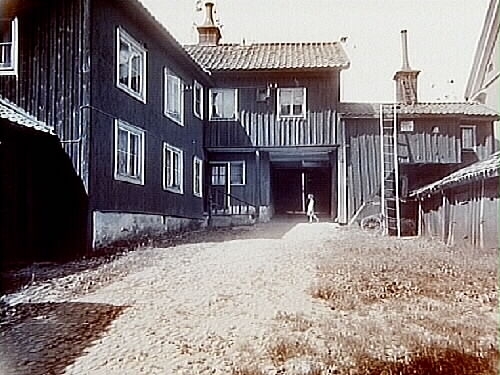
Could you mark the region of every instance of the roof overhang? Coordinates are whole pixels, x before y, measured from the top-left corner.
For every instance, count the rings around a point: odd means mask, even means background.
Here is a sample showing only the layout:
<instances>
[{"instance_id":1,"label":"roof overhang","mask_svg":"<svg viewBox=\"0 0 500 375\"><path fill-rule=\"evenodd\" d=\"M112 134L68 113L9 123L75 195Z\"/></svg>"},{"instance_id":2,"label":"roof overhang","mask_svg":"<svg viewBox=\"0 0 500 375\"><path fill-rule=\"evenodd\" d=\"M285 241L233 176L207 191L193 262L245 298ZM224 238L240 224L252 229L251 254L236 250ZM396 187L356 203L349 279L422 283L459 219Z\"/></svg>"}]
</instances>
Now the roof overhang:
<instances>
[{"instance_id":1,"label":"roof overhang","mask_svg":"<svg viewBox=\"0 0 500 375\"><path fill-rule=\"evenodd\" d=\"M9 101L5 99L0 97L0 117L9 121L16 124L32 128L36 130L48 133L54 135L54 128L50 126L45 123L40 121L19 107Z\"/></svg>"}]
</instances>

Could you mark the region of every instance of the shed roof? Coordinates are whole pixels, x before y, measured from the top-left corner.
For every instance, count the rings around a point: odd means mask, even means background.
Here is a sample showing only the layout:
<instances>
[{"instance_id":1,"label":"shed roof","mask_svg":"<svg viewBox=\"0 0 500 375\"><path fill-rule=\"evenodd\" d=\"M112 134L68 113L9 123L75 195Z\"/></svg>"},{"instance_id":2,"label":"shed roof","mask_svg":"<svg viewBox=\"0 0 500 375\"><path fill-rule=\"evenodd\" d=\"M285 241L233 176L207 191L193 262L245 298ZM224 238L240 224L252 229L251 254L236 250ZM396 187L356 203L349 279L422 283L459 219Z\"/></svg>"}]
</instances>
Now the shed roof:
<instances>
[{"instance_id":1,"label":"shed roof","mask_svg":"<svg viewBox=\"0 0 500 375\"><path fill-rule=\"evenodd\" d=\"M38 120L34 117L21 108L12 103L6 99L0 97L0 117L8 120L14 123L52 134L54 134L54 129L50 126L45 123Z\"/></svg>"},{"instance_id":2,"label":"shed roof","mask_svg":"<svg viewBox=\"0 0 500 375\"><path fill-rule=\"evenodd\" d=\"M215 46L205 45L191 45L185 46L186 51L201 65L210 71L238 71L273 70L298 70L321 69L348 69L350 62L344 50L339 42L318 42L314 43L261 43L244 45L238 44L220 44Z\"/></svg>"},{"instance_id":3,"label":"shed roof","mask_svg":"<svg viewBox=\"0 0 500 375\"><path fill-rule=\"evenodd\" d=\"M420 196L428 194L432 194L444 188L460 185L473 181L489 178L498 177L500 174L500 151L497 151L485 160L479 161L463 168L462 168L439 180L410 192L409 196L412 197Z\"/></svg>"},{"instance_id":4,"label":"shed roof","mask_svg":"<svg viewBox=\"0 0 500 375\"><path fill-rule=\"evenodd\" d=\"M422 102L420 103L410 104L398 103L396 108L399 115L407 115L452 116L463 115L488 117L500 119L499 113L485 105L474 102ZM362 117L367 118L379 116L380 111L379 106L383 104L384 115L391 116L393 111L393 103L366 103L344 102L338 104L338 112L345 117Z\"/></svg>"}]
</instances>

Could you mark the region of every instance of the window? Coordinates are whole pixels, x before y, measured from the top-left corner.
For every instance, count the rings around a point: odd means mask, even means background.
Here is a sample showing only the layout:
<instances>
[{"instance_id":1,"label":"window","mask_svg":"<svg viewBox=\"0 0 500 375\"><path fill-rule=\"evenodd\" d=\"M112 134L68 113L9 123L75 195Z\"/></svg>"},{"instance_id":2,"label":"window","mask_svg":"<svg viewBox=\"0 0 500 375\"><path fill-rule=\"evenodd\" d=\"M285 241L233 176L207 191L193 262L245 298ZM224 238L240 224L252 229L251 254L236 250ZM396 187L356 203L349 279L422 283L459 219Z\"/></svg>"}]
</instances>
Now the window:
<instances>
[{"instance_id":1,"label":"window","mask_svg":"<svg viewBox=\"0 0 500 375\"><path fill-rule=\"evenodd\" d=\"M231 185L246 185L246 180L245 173L246 175L245 161L235 161L233 162L218 162L212 163L211 168L211 185L226 185L226 179L228 173L229 175L229 181Z\"/></svg>"},{"instance_id":2,"label":"window","mask_svg":"<svg viewBox=\"0 0 500 375\"><path fill-rule=\"evenodd\" d=\"M278 112L280 117L305 117L306 111L306 88L283 88L278 90Z\"/></svg>"},{"instance_id":3,"label":"window","mask_svg":"<svg viewBox=\"0 0 500 375\"><path fill-rule=\"evenodd\" d=\"M180 78L171 71L165 68L165 112L166 116L170 118L179 124L179 125L183 125L184 121L183 115L184 105L183 84Z\"/></svg>"},{"instance_id":4,"label":"window","mask_svg":"<svg viewBox=\"0 0 500 375\"><path fill-rule=\"evenodd\" d=\"M115 125L115 170L114 179L139 184L144 184L144 179L143 173L144 167L144 131L139 128L130 125L120 120L116 120Z\"/></svg>"},{"instance_id":5,"label":"window","mask_svg":"<svg viewBox=\"0 0 500 375\"><path fill-rule=\"evenodd\" d=\"M202 197L202 160L195 156L193 159L193 193L195 196Z\"/></svg>"},{"instance_id":6,"label":"window","mask_svg":"<svg viewBox=\"0 0 500 375\"><path fill-rule=\"evenodd\" d=\"M198 118L203 119L203 86L196 81L194 82L193 103L193 109L195 116L200 117Z\"/></svg>"},{"instance_id":7,"label":"window","mask_svg":"<svg viewBox=\"0 0 500 375\"><path fill-rule=\"evenodd\" d=\"M241 161L242 162L231 162L230 165L230 181L231 185L244 185L245 183L245 162Z\"/></svg>"},{"instance_id":8,"label":"window","mask_svg":"<svg viewBox=\"0 0 500 375\"><path fill-rule=\"evenodd\" d=\"M462 126L460 127L461 131L461 145L463 150L475 150L476 142L476 127L474 126Z\"/></svg>"},{"instance_id":9,"label":"window","mask_svg":"<svg viewBox=\"0 0 500 375\"><path fill-rule=\"evenodd\" d=\"M0 75L13 75L17 74L18 34L18 24L17 17L13 19L0 19Z\"/></svg>"},{"instance_id":10,"label":"window","mask_svg":"<svg viewBox=\"0 0 500 375\"><path fill-rule=\"evenodd\" d=\"M146 50L122 29L117 27L117 86L134 97L146 103Z\"/></svg>"},{"instance_id":11,"label":"window","mask_svg":"<svg viewBox=\"0 0 500 375\"><path fill-rule=\"evenodd\" d=\"M165 143L164 144L164 164L163 183L164 189L174 192L182 194L183 192L183 152L179 149Z\"/></svg>"},{"instance_id":12,"label":"window","mask_svg":"<svg viewBox=\"0 0 500 375\"><path fill-rule=\"evenodd\" d=\"M227 164L225 163L223 164L213 164L211 167L211 184L215 186L221 185L225 185L226 183L226 178Z\"/></svg>"},{"instance_id":13,"label":"window","mask_svg":"<svg viewBox=\"0 0 500 375\"><path fill-rule=\"evenodd\" d=\"M210 92L211 107L210 118L212 120L237 120L237 89L211 89Z\"/></svg>"}]
</instances>

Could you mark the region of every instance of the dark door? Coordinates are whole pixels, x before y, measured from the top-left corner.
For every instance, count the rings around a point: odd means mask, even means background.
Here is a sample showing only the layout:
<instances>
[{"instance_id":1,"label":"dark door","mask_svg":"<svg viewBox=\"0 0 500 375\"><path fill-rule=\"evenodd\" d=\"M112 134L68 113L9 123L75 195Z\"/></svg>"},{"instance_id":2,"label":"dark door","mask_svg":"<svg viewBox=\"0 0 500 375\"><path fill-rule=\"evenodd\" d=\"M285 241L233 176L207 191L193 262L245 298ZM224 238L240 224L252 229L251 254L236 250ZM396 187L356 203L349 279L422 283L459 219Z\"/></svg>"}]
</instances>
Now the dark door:
<instances>
[{"instance_id":1,"label":"dark door","mask_svg":"<svg viewBox=\"0 0 500 375\"><path fill-rule=\"evenodd\" d=\"M298 169L274 169L272 182L273 188L273 197L275 210L277 214L298 213L303 211L303 204L302 175L302 171Z\"/></svg>"},{"instance_id":2,"label":"dark door","mask_svg":"<svg viewBox=\"0 0 500 375\"><path fill-rule=\"evenodd\" d=\"M213 212L218 213L223 213L229 209L229 180L228 176L229 168L228 163L211 163L210 168L211 184L210 182L211 190L210 194L211 204L211 208Z\"/></svg>"}]
</instances>

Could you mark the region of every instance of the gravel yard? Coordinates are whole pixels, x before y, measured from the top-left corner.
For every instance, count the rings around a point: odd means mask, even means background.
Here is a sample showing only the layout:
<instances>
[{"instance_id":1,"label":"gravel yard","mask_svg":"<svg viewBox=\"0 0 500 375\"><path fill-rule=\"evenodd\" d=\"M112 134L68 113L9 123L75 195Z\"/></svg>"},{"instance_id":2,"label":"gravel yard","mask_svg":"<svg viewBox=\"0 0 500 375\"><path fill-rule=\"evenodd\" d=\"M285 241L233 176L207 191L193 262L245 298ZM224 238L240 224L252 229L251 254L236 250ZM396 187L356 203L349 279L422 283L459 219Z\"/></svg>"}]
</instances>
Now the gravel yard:
<instances>
[{"instance_id":1,"label":"gravel yard","mask_svg":"<svg viewBox=\"0 0 500 375\"><path fill-rule=\"evenodd\" d=\"M287 220L277 220L268 224L196 235L197 241L167 248L155 247L128 252L88 268L74 267L76 271L34 282L18 291L1 297L4 305L0 331L0 374L209 374L250 375L286 374L297 375L334 374L496 374L499 357L496 342L498 330L497 250L478 251L451 249L422 240L384 238L329 223L309 224Z\"/></svg>"}]
</instances>

